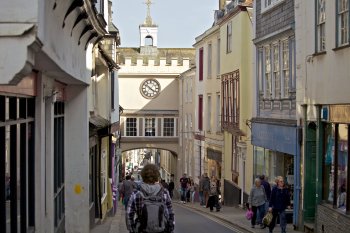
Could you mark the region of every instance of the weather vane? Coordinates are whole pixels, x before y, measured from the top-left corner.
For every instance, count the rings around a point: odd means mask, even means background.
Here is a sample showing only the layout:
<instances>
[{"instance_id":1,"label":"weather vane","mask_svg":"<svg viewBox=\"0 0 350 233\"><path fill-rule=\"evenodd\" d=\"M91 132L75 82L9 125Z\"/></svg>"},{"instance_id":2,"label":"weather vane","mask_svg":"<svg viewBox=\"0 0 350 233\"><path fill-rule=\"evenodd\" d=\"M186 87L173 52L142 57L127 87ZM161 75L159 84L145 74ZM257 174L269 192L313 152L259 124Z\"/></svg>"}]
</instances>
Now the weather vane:
<instances>
[{"instance_id":1,"label":"weather vane","mask_svg":"<svg viewBox=\"0 0 350 233\"><path fill-rule=\"evenodd\" d=\"M150 12L150 6L155 3L152 3L152 0L146 0L145 4L147 5L147 14L145 24L147 25L151 25L153 24Z\"/></svg>"}]
</instances>

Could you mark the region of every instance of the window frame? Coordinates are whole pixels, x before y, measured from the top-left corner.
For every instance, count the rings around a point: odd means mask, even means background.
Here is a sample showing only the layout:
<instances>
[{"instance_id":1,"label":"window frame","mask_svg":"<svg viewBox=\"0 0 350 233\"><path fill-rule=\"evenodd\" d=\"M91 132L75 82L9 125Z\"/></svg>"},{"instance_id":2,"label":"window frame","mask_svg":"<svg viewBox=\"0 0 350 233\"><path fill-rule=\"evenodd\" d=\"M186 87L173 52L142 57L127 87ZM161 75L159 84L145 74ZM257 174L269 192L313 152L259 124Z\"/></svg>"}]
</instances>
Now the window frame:
<instances>
[{"instance_id":1,"label":"window frame","mask_svg":"<svg viewBox=\"0 0 350 233\"><path fill-rule=\"evenodd\" d=\"M162 135L165 137L175 137L176 135L176 130L175 132L176 126L176 119L171 117L164 117L162 120ZM169 129L172 130L172 134L166 135L168 133L166 133ZM166 126L166 124L172 124L172 128L171 126ZM165 121L170 120L174 121L171 123L172 122L167 122Z\"/></svg>"},{"instance_id":2,"label":"window frame","mask_svg":"<svg viewBox=\"0 0 350 233\"><path fill-rule=\"evenodd\" d=\"M261 0L261 14L265 13L271 10L284 2L286 0Z\"/></svg>"},{"instance_id":3,"label":"window frame","mask_svg":"<svg viewBox=\"0 0 350 233\"><path fill-rule=\"evenodd\" d=\"M144 120L144 136L147 137L156 137L157 135L157 118L153 117L145 117ZM152 135L147 135L147 134L146 130L150 128L151 127L147 127L148 122L146 121L150 120L154 121L152 123L151 130L152 128Z\"/></svg>"},{"instance_id":4,"label":"window frame","mask_svg":"<svg viewBox=\"0 0 350 233\"><path fill-rule=\"evenodd\" d=\"M226 28L226 53L231 53L232 51L232 21L231 21L227 23Z\"/></svg>"},{"instance_id":5,"label":"window frame","mask_svg":"<svg viewBox=\"0 0 350 233\"><path fill-rule=\"evenodd\" d=\"M138 118L134 117L129 117L125 119L125 136L128 137L133 137L138 136ZM129 118L130 120L135 119L135 123L135 127L131 127L131 125L129 128L129 125L127 125L132 123L129 123L128 122ZM128 129L132 129L130 128L134 129L135 129L135 131L136 135L128 135L130 131L131 132L135 132ZM133 121L132 124L133 123L134 123Z\"/></svg>"},{"instance_id":6,"label":"window frame","mask_svg":"<svg viewBox=\"0 0 350 233\"><path fill-rule=\"evenodd\" d=\"M208 45L208 49L207 66L208 66L207 69L208 75L207 73L207 78L210 79L211 79L212 75L212 43L209 43Z\"/></svg>"},{"instance_id":7,"label":"window frame","mask_svg":"<svg viewBox=\"0 0 350 233\"><path fill-rule=\"evenodd\" d=\"M207 131L210 132L212 131L211 123L212 119L212 97L210 93L207 97L207 111L206 109L207 115L206 113L207 117Z\"/></svg>"},{"instance_id":8,"label":"window frame","mask_svg":"<svg viewBox=\"0 0 350 233\"><path fill-rule=\"evenodd\" d=\"M272 55L273 59L272 73L273 79L273 95L274 99L280 99L281 97L281 85L280 58L280 47L279 40L278 42L272 45L272 49L273 53ZM276 53L277 50L277 55Z\"/></svg>"},{"instance_id":9,"label":"window frame","mask_svg":"<svg viewBox=\"0 0 350 233\"><path fill-rule=\"evenodd\" d=\"M316 11L315 18L315 38L316 36L315 43L315 49L316 53L320 53L326 51L326 1L324 0L315 0L315 13ZM323 11L324 18L323 16L321 20L320 18L320 9L322 9L320 6L322 2L324 6L323 8L324 12Z\"/></svg>"},{"instance_id":10,"label":"window frame","mask_svg":"<svg viewBox=\"0 0 350 233\"><path fill-rule=\"evenodd\" d=\"M347 9L345 9L345 11L340 12L340 2L345 0L343 0L336 0L336 47L340 47L344 46L349 45L350 41L350 4L349 0L346 0L347 2ZM345 35L347 38L348 39L344 42L342 42L342 30L341 26L342 20L342 16L345 16L343 15L347 16L347 20L344 21L347 25L344 26L344 30L346 30Z\"/></svg>"}]
</instances>

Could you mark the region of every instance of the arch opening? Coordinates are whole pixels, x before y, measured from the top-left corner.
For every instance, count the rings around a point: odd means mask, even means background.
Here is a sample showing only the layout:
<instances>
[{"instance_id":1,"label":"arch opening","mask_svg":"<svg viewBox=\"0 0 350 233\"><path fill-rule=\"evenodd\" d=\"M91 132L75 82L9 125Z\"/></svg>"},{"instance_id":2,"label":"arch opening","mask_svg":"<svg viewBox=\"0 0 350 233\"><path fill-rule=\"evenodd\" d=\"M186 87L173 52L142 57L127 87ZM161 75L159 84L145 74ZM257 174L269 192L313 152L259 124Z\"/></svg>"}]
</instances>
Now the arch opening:
<instances>
[{"instance_id":1,"label":"arch opening","mask_svg":"<svg viewBox=\"0 0 350 233\"><path fill-rule=\"evenodd\" d=\"M145 37L145 46L153 46L153 37L149 35Z\"/></svg>"}]
</instances>

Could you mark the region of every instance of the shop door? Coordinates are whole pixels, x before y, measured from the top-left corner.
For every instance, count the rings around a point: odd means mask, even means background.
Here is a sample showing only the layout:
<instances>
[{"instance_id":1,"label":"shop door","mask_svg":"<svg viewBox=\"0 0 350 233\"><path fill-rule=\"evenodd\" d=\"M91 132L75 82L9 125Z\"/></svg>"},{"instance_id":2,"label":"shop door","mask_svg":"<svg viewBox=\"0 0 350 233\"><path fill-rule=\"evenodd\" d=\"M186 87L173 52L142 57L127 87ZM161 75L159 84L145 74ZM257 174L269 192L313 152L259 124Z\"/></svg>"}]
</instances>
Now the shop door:
<instances>
[{"instance_id":1,"label":"shop door","mask_svg":"<svg viewBox=\"0 0 350 233\"><path fill-rule=\"evenodd\" d=\"M315 206L316 184L316 179L315 181L316 173L316 124L312 121L308 126L306 134L306 140L305 151L306 149L305 158L305 184L304 193L305 197L304 206L305 213L304 215L304 219L306 222L310 221L314 221L315 215Z\"/></svg>"}]
</instances>

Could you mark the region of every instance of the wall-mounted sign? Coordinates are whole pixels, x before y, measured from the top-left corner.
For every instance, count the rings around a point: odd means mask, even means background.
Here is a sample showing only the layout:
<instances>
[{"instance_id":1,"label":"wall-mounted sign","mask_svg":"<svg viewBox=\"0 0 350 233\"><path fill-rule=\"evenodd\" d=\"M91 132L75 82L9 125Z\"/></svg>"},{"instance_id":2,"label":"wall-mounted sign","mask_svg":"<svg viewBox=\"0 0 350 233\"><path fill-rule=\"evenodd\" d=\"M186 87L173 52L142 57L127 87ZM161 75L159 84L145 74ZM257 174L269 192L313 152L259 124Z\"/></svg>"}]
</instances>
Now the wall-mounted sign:
<instances>
[{"instance_id":1,"label":"wall-mounted sign","mask_svg":"<svg viewBox=\"0 0 350 233\"><path fill-rule=\"evenodd\" d=\"M329 118L330 122L341 123L350 123L350 105L330 105L330 116Z\"/></svg>"}]
</instances>

